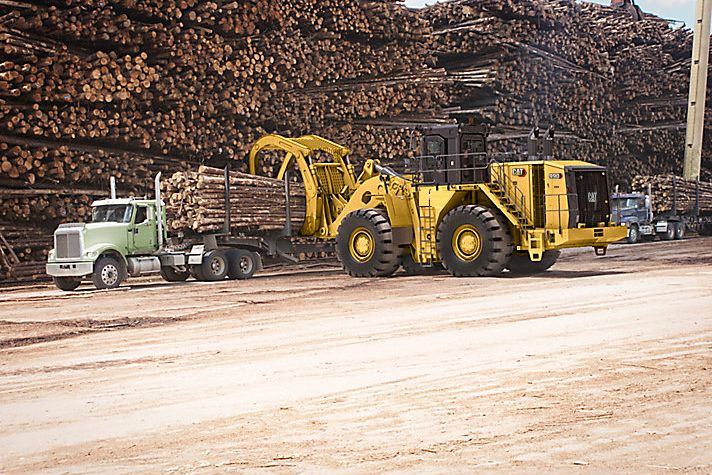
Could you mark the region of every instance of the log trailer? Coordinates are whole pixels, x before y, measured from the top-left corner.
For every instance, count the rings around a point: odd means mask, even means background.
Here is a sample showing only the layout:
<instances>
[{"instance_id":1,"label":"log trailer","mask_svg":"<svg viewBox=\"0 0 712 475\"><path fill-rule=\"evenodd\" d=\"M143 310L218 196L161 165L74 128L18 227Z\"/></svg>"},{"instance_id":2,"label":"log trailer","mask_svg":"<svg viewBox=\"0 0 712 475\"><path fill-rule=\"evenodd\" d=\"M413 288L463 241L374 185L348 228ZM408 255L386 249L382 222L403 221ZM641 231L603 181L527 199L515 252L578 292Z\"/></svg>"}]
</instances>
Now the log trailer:
<instances>
[{"instance_id":1,"label":"log trailer","mask_svg":"<svg viewBox=\"0 0 712 475\"><path fill-rule=\"evenodd\" d=\"M664 241L678 240L683 239L688 231L696 232L701 235L712 235L712 212L701 209L700 203L699 180L695 180L695 200L691 209L682 210L678 205L679 200L678 191L678 177L672 177L672 185L671 208L662 212L657 213L653 212L650 184L645 192L621 193L615 192L611 197L611 201L614 218L617 224L626 226L628 231L626 242L630 244L635 244L642 240L653 241L656 237Z\"/></svg>"},{"instance_id":2,"label":"log trailer","mask_svg":"<svg viewBox=\"0 0 712 475\"><path fill-rule=\"evenodd\" d=\"M93 223L61 225L54 234L55 245L48 258L47 271L61 290L74 290L88 277L97 288L115 288L127 277L159 272L166 281L183 281L192 276L198 280L215 281L227 278L243 279L251 277L261 264L261 254L295 261L295 253L334 249L347 274L357 277L383 277L392 275L401 265L411 272L423 272L442 266L454 276L496 276L506 269L517 274L539 273L554 265L562 248L592 246L597 255L605 255L608 245L626 237L627 229L611 222L606 168L575 160L545 160L532 155L527 161L498 161L487 154L486 129L474 125L452 125L423 128L422 156L408 161L400 173L374 159L367 160L358 177L348 158L349 149L315 135L288 138L272 134L257 140L249 154L250 173L257 174L260 156L263 151L283 151L284 158L277 177L285 182L287 218L285 228L277 232L248 234L233 232L230 226L229 172L226 168L226 220L222 233L192 236L168 236L165 209L160 194L160 174L156 178L156 199L117 199L112 185L112 199L94 202ZM289 214L289 175L297 169L306 192L306 217L300 229L292 229ZM319 238L319 244L293 244L293 236Z\"/></svg>"}]
</instances>

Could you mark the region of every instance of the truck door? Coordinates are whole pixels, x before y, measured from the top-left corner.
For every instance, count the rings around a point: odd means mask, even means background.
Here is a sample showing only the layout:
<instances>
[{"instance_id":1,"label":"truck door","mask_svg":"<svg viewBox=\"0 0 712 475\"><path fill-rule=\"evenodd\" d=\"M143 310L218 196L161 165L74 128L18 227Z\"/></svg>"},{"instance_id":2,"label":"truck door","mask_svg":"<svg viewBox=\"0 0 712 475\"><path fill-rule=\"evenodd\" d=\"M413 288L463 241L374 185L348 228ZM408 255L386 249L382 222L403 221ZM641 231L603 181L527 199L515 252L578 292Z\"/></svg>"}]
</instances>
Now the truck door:
<instances>
[{"instance_id":1,"label":"truck door","mask_svg":"<svg viewBox=\"0 0 712 475\"><path fill-rule=\"evenodd\" d=\"M151 253L156 251L157 236L157 232L154 209L147 205L141 204L137 204L135 208L133 224L129 229L130 237L130 241L132 245L131 253Z\"/></svg>"}]
</instances>

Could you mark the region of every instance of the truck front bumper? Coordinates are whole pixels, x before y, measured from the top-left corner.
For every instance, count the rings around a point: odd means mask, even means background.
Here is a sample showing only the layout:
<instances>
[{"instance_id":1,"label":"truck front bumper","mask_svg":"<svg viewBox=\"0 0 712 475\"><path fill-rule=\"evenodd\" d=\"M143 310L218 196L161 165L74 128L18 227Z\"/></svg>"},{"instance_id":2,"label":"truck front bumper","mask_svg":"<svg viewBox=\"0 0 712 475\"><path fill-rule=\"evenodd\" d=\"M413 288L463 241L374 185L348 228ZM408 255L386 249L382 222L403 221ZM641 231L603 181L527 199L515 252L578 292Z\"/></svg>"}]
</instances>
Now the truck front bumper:
<instances>
[{"instance_id":1,"label":"truck front bumper","mask_svg":"<svg viewBox=\"0 0 712 475\"><path fill-rule=\"evenodd\" d=\"M90 261L88 262L77 261L73 262L48 262L46 265L46 273L53 277L82 277L93 273L94 263Z\"/></svg>"}]
</instances>

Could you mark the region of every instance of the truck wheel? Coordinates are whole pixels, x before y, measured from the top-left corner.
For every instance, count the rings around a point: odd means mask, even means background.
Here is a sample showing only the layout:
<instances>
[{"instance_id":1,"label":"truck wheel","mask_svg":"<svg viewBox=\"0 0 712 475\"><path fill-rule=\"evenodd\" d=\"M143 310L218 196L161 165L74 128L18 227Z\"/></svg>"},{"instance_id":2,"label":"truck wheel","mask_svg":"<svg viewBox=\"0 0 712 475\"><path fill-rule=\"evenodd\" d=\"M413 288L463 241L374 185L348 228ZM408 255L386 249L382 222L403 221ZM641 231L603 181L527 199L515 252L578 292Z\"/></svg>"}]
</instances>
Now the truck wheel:
<instances>
[{"instance_id":1,"label":"truck wheel","mask_svg":"<svg viewBox=\"0 0 712 475\"><path fill-rule=\"evenodd\" d=\"M393 242L392 229L390 223L384 213L375 209L363 209L351 213L344 218L338 229L336 241L336 247L337 257L348 274L354 277L384 277L392 275L400 266L400 249Z\"/></svg>"},{"instance_id":2,"label":"truck wheel","mask_svg":"<svg viewBox=\"0 0 712 475\"><path fill-rule=\"evenodd\" d=\"M474 205L458 207L450 211L443 219L438 229L437 236L437 248L444 266L451 274L457 277L488 276L498 275L505 267L513 251L512 240L503 219L485 207Z\"/></svg>"},{"instance_id":3,"label":"truck wheel","mask_svg":"<svg viewBox=\"0 0 712 475\"><path fill-rule=\"evenodd\" d=\"M188 270L184 271L180 271L170 266L162 266L160 272L163 279L168 282L182 282L186 281L191 274Z\"/></svg>"},{"instance_id":4,"label":"truck wheel","mask_svg":"<svg viewBox=\"0 0 712 475\"><path fill-rule=\"evenodd\" d=\"M68 277L53 277L53 281L56 287L63 291L72 291L79 287L81 283L82 278Z\"/></svg>"},{"instance_id":5,"label":"truck wheel","mask_svg":"<svg viewBox=\"0 0 712 475\"><path fill-rule=\"evenodd\" d=\"M206 280L202 273L201 266L202 265L190 265L189 268L189 273L195 280L200 281L204 281Z\"/></svg>"},{"instance_id":6,"label":"truck wheel","mask_svg":"<svg viewBox=\"0 0 712 475\"><path fill-rule=\"evenodd\" d=\"M637 225L632 225L629 229L629 233L627 239L627 243L632 244L637 244L640 239L640 233L639 229Z\"/></svg>"},{"instance_id":7,"label":"truck wheel","mask_svg":"<svg viewBox=\"0 0 712 475\"><path fill-rule=\"evenodd\" d=\"M679 240L684 239L685 233L685 223L681 222L677 223L676 223L674 228L675 234L674 239Z\"/></svg>"},{"instance_id":8,"label":"truck wheel","mask_svg":"<svg viewBox=\"0 0 712 475\"><path fill-rule=\"evenodd\" d=\"M667 230L663 233L659 233L660 239L664 241L670 241L674 239L675 237L675 225L673 224L668 224Z\"/></svg>"},{"instance_id":9,"label":"truck wheel","mask_svg":"<svg viewBox=\"0 0 712 475\"><path fill-rule=\"evenodd\" d=\"M257 253L242 249L232 249L227 252L228 264L228 275L229 279L245 280L251 278L259 268L259 256Z\"/></svg>"},{"instance_id":10,"label":"truck wheel","mask_svg":"<svg viewBox=\"0 0 712 475\"><path fill-rule=\"evenodd\" d=\"M552 267L557 261L561 253L559 250L551 250L543 252L542 261L536 262L531 260L528 253L515 253L511 256L507 266L511 274L518 275L532 275L542 273Z\"/></svg>"},{"instance_id":11,"label":"truck wheel","mask_svg":"<svg viewBox=\"0 0 712 475\"><path fill-rule=\"evenodd\" d=\"M111 289L119 287L123 279L123 273L122 266L116 258L110 256L106 256L98 260L94 268L94 272L92 275L92 279L93 283L97 289Z\"/></svg>"},{"instance_id":12,"label":"truck wheel","mask_svg":"<svg viewBox=\"0 0 712 475\"><path fill-rule=\"evenodd\" d=\"M225 279L229 267L226 253L221 250L213 250L204 254L202 263L200 268L200 272L205 281L217 281Z\"/></svg>"}]
</instances>

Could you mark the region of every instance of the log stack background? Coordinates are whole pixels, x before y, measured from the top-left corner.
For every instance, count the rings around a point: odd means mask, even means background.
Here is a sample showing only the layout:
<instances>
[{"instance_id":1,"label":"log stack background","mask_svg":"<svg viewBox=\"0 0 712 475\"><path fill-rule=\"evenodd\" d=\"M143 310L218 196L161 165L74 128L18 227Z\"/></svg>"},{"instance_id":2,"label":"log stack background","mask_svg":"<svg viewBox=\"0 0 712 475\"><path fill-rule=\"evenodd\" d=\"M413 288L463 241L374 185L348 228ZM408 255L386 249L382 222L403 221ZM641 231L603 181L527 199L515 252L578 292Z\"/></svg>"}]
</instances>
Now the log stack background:
<instances>
[{"instance_id":1,"label":"log stack background","mask_svg":"<svg viewBox=\"0 0 712 475\"><path fill-rule=\"evenodd\" d=\"M688 78L692 39L689 29L676 29L653 15L637 23L624 12L600 5L556 0L457 0L414 11L393 0L210 0L0 0L0 221L4 227L27 226L48 237L58 222L84 219L89 202L108 189L109 175L117 176L121 194L150 195L152 175L161 170L165 177L203 165L246 170L245 155L254 139L270 131L294 136L314 132L350 147L356 164L370 157L392 160L409 154L410 136L417 125L469 117L493 125L493 147L502 151L524 151L524 138L533 125L554 125L558 132L557 155L610 165L614 181L626 187L634 174L678 173L682 163ZM274 174L277 157L263 161L262 174ZM710 178L710 149L706 146L704 179Z\"/></svg>"}]
</instances>

